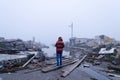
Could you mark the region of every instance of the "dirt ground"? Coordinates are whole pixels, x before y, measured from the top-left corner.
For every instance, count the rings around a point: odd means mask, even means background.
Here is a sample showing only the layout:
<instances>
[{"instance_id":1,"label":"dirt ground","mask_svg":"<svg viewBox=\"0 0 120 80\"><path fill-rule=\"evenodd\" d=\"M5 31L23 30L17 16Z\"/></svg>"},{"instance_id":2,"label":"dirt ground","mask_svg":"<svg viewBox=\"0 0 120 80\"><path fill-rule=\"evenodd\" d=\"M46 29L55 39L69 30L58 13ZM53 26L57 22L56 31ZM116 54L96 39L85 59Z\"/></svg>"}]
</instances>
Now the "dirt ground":
<instances>
[{"instance_id":1,"label":"dirt ground","mask_svg":"<svg viewBox=\"0 0 120 80\"><path fill-rule=\"evenodd\" d=\"M107 63L105 62L104 62L100 65L94 66L90 63L83 62L80 66L75 69L67 76L65 78L61 77L62 70L66 67L64 67L62 68L57 70L45 73L41 72L41 70L37 70L30 72L30 70L22 70L12 73L0 73L0 80L120 80L120 78L112 77L108 76L106 72L104 72L106 69L105 65L106 67ZM88 64L90 66L88 67L84 67L83 68L84 64Z\"/></svg>"}]
</instances>

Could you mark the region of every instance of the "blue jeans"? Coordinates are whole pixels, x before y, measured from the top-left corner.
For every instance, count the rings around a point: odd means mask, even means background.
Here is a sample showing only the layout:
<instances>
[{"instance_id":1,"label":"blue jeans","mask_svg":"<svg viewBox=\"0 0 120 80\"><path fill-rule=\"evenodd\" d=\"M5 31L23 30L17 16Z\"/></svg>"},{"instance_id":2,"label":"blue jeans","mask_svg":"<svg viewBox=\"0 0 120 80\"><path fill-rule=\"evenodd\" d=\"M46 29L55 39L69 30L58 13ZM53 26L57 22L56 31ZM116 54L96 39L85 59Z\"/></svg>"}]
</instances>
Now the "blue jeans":
<instances>
[{"instance_id":1,"label":"blue jeans","mask_svg":"<svg viewBox=\"0 0 120 80\"><path fill-rule=\"evenodd\" d=\"M62 53L57 53L56 56L57 66L61 66L62 64Z\"/></svg>"}]
</instances>

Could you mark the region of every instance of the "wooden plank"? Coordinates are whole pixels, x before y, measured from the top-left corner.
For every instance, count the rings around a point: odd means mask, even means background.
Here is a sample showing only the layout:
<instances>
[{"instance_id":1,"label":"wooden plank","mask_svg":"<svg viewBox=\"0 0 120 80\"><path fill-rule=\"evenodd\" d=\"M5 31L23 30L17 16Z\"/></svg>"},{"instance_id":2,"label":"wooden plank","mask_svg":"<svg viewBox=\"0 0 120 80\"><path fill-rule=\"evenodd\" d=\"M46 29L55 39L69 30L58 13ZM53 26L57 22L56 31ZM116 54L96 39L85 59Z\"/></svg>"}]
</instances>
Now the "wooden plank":
<instances>
[{"instance_id":1,"label":"wooden plank","mask_svg":"<svg viewBox=\"0 0 120 80\"><path fill-rule=\"evenodd\" d=\"M26 62L22 67L26 67L24 66L28 65L28 63L29 63L35 58L36 54Z\"/></svg>"},{"instance_id":2,"label":"wooden plank","mask_svg":"<svg viewBox=\"0 0 120 80\"><path fill-rule=\"evenodd\" d=\"M51 65L56 64L56 61L50 62L52 61L46 61L46 65ZM61 61L66 62L73 61L69 59L68 59L64 59Z\"/></svg>"},{"instance_id":3,"label":"wooden plank","mask_svg":"<svg viewBox=\"0 0 120 80\"><path fill-rule=\"evenodd\" d=\"M73 71L78 65L82 63L82 61L88 56L86 55L84 56L83 57L83 58L78 61L70 66L64 70L63 71L62 75L61 76L61 77L65 77Z\"/></svg>"},{"instance_id":4,"label":"wooden plank","mask_svg":"<svg viewBox=\"0 0 120 80\"><path fill-rule=\"evenodd\" d=\"M63 62L63 65L59 67L55 65L53 65L46 67L42 68L41 71L45 73L46 72L52 71L63 67L74 63L78 61L79 60L75 60L71 61L67 62L68 63Z\"/></svg>"}]
</instances>

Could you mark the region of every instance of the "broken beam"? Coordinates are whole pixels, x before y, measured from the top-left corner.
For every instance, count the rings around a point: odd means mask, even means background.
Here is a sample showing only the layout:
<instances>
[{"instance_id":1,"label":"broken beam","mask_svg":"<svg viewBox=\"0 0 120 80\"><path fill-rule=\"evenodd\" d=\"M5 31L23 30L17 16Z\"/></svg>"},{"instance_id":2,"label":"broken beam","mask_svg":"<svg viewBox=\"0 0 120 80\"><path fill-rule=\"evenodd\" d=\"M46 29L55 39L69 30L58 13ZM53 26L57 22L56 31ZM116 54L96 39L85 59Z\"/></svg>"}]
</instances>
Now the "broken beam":
<instances>
[{"instance_id":1,"label":"broken beam","mask_svg":"<svg viewBox=\"0 0 120 80\"><path fill-rule=\"evenodd\" d=\"M26 67L24 66L28 65L28 63L29 63L35 58L36 54L26 62L22 67Z\"/></svg>"},{"instance_id":2,"label":"broken beam","mask_svg":"<svg viewBox=\"0 0 120 80\"><path fill-rule=\"evenodd\" d=\"M84 57L75 63L71 65L67 68L65 70L64 69L62 74L61 77L65 77L69 74L78 66L80 65L78 64L81 64L83 60L88 56L86 55L84 56L82 56Z\"/></svg>"},{"instance_id":3,"label":"broken beam","mask_svg":"<svg viewBox=\"0 0 120 80\"><path fill-rule=\"evenodd\" d=\"M74 63L78 61L79 60L72 60L74 61L70 61L66 63L63 63L63 65L59 67L60 66L52 65L41 69L43 73L44 71L44 73L47 72L52 71L63 67Z\"/></svg>"}]
</instances>

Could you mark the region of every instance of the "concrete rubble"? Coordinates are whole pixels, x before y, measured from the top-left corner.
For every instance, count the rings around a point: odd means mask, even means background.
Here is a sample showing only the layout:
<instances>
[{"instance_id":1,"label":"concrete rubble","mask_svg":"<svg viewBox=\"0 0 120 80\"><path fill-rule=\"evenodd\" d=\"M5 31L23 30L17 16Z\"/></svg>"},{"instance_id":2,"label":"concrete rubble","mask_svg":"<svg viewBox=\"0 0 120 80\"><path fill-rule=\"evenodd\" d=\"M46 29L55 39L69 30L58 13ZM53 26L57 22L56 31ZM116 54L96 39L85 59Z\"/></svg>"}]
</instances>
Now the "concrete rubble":
<instances>
[{"instance_id":1,"label":"concrete rubble","mask_svg":"<svg viewBox=\"0 0 120 80\"><path fill-rule=\"evenodd\" d=\"M18 69L15 70L19 70L23 64L25 64L30 58L36 54L35 59L34 57L34 62L36 59L36 62L43 61L45 60L45 56L42 50L42 49L44 46L40 43L35 42L31 40L27 41L24 41L20 39L10 39L0 38L0 57L1 55L0 62L0 72L4 72L13 71L11 70L17 67Z\"/></svg>"},{"instance_id":2,"label":"concrete rubble","mask_svg":"<svg viewBox=\"0 0 120 80\"><path fill-rule=\"evenodd\" d=\"M95 38L94 39L82 38L72 38L69 40L71 41L66 43L67 45L66 51L67 50L71 49L70 50L71 55L73 55L73 57L78 58L80 58L77 56L81 56L83 54L87 54L86 62L89 63L91 63L93 67L94 66L98 66L98 64L101 68L106 69L103 71L107 70L111 70L111 69L115 71L112 73L117 74L119 73L120 76L119 66L120 68L120 41L118 41L114 39L104 35L98 35L100 36L95 36ZM109 65L104 65L103 63L107 63Z\"/></svg>"}]
</instances>

